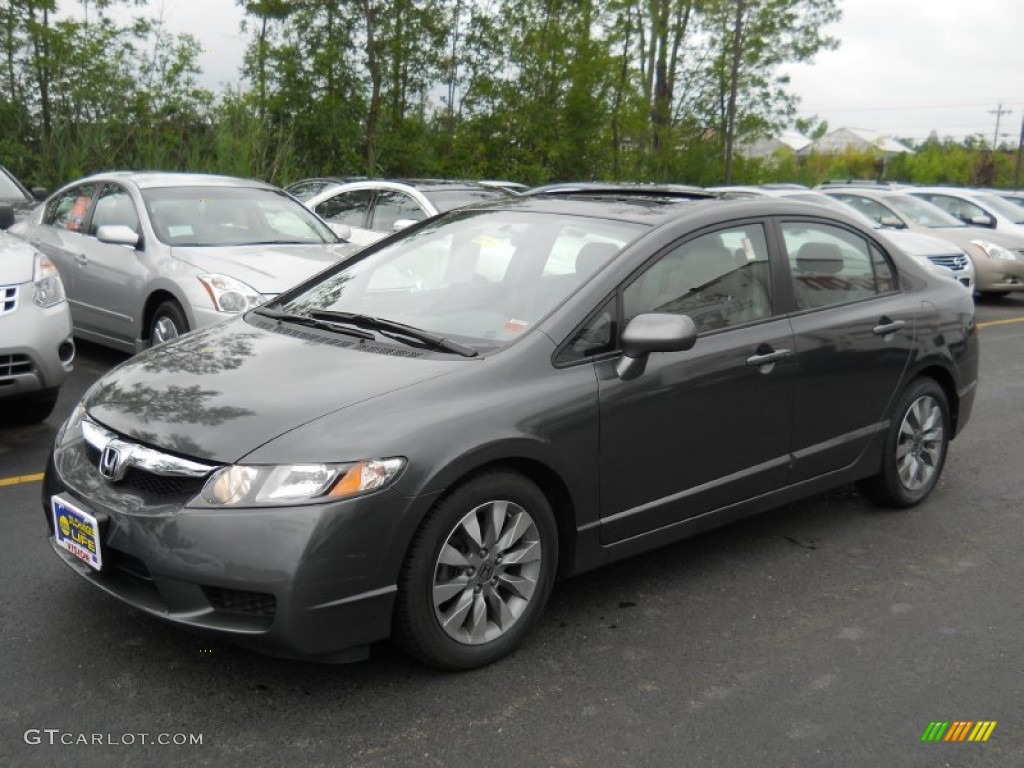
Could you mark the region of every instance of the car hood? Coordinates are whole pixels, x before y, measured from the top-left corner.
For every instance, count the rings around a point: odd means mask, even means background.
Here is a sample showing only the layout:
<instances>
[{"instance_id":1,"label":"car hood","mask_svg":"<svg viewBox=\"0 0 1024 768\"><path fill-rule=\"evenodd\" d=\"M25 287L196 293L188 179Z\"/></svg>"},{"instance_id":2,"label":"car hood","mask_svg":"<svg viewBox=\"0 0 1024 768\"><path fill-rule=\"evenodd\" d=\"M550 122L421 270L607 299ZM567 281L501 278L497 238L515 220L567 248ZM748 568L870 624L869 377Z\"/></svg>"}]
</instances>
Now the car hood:
<instances>
[{"instance_id":1,"label":"car hood","mask_svg":"<svg viewBox=\"0 0 1024 768\"><path fill-rule=\"evenodd\" d=\"M955 227L951 228L936 228L929 231L940 237L947 238L963 246L969 242L979 240L989 242L1011 250L1019 250L1024 249L1024 236L996 231L991 229L978 227Z\"/></svg>"},{"instance_id":2,"label":"car hood","mask_svg":"<svg viewBox=\"0 0 1024 768\"><path fill-rule=\"evenodd\" d=\"M349 243L328 244L290 244L206 247L172 247L171 256L206 272L222 274L240 280L262 294L272 296L280 293L351 255L355 251Z\"/></svg>"},{"instance_id":3,"label":"car hood","mask_svg":"<svg viewBox=\"0 0 1024 768\"><path fill-rule=\"evenodd\" d=\"M279 330L267 330L238 318L148 350L112 370L91 389L84 402L90 416L110 429L166 451L220 463L232 463L276 437L330 413L360 405L400 389L407 389L475 363L469 360L445 355L422 354L409 348L368 344L344 335L320 336L299 326L282 324Z\"/></svg>"},{"instance_id":4,"label":"car hood","mask_svg":"<svg viewBox=\"0 0 1024 768\"><path fill-rule=\"evenodd\" d=\"M962 249L945 239L923 233L903 230L879 230L880 234L909 255L927 257L962 253Z\"/></svg>"},{"instance_id":5,"label":"car hood","mask_svg":"<svg viewBox=\"0 0 1024 768\"><path fill-rule=\"evenodd\" d=\"M30 282L33 276L35 249L27 243L11 235L0 232L0 285L15 285Z\"/></svg>"}]
</instances>

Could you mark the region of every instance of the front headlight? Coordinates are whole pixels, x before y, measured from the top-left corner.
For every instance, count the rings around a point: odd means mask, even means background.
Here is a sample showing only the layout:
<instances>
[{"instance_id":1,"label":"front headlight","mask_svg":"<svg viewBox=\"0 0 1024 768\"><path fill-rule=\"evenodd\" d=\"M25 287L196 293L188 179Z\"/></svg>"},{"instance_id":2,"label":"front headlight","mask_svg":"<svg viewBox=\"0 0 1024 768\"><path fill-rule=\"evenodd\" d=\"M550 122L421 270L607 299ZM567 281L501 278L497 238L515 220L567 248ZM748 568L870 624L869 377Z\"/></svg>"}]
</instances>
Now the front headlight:
<instances>
[{"instance_id":1,"label":"front headlight","mask_svg":"<svg viewBox=\"0 0 1024 768\"><path fill-rule=\"evenodd\" d=\"M209 508L268 506L280 506L298 503L323 502L348 498L383 488L393 481L405 464L403 458L389 458L340 464L304 464L271 466L263 465L233 465L221 468L210 476L199 495L190 502L187 506Z\"/></svg>"},{"instance_id":2,"label":"front headlight","mask_svg":"<svg viewBox=\"0 0 1024 768\"><path fill-rule=\"evenodd\" d=\"M972 240L971 244L981 249L985 256L991 259L997 260L1016 261L1017 257L1014 252L1006 248L984 240Z\"/></svg>"},{"instance_id":3,"label":"front headlight","mask_svg":"<svg viewBox=\"0 0 1024 768\"><path fill-rule=\"evenodd\" d=\"M240 281L227 276L216 274L205 274L197 277L209 295L218 312L240 313L260 305L265 301L265 297L251 287Z\"/></svg>"},{"instance_id":4,"label":"front headlight","mask_svg":"<svg viewBox=\"0 0 1024 768\"><path fill-rule=\"evenodd\" d=\"M34 293L34 304L44 308L48 308L67 300L63 284L56 267L49 258L40 253L36 253L34 261L33 275Z\"/></svg>"}]
</instances>

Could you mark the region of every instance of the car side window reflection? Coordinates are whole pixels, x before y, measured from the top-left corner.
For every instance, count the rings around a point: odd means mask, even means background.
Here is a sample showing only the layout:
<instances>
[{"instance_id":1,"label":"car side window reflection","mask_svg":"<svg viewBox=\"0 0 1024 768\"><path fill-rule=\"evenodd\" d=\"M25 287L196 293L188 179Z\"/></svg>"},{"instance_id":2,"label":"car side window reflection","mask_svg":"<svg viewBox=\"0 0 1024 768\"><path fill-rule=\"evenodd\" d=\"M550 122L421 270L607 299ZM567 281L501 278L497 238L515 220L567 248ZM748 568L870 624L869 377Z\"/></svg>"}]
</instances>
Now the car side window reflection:
<instances>
[{"instance_id":1,"label":"car side window reflection","mask_svg":"<svg viewBox=\"0 0 1024 768\"><path fill-rule=\"evenodd\" d=\"M121 225L130 228L139 235L139 219L135 205L128 191L121 187L114 185L108 185L102 192L97 200L89 226L88 234L95 236L101 226Z\"/></svg>"},{"instance_id":2,"label":"car side window reflection","mask_svg":"<svg viewBox=\"0 0 1024 768\"><path fill-rule=\"evenodd\" d=\"M894 272L884 254L862 236L836 226L820 223L784 222L782 228L791 272L794 298L797 310L813 309L865 299L893 290L895 286Z\"/></svg>"},{"instance_id":3,"label":"car side window reflection","mask_svg":"<svg viewBox=\"0 0 1024 768\"><path fill-rule=\"evenodd\" d=\"M379 191L373 209L372 222L370 229L383 232L390 232L398 220L408 219L419 221L425 218L426 214L417 202L406 194L395 191Z\"/></svg>"},{"instance_id":4,"label":"car side window reflection","mask_svg":"<svg viewBox=\"0 0 1024 768\"><path fill-rule=\"evenodd\" d=\"M316 205L315 212L328 222L346 224L350 226L361 228L365 226L365 219L368 207L373 194L372 190L353 190L332 196Z\"/></svg>"},{"instance_id":5,"label":"car side window reflection","mask_svg":"<svg viewBox=\"0 0 1024 768\"><path fill-rule=\"evenodd\" d=\"M660 258L626 288L623 294L625 325L638 314L652 312L683 314L690 316L701 333L755 321L772 316L772 306L770 272L765 234L762 224L747 224L703 235L674 248Z\"/></svg>"},{"instance_id":6,"label":"car side window reflection","mask_svg":"<svg viewBox=\"0 0 1024 768\"><path fill-rule=\"evenodd\" d=\"M47 206L43 223L62 229L78 233L83 231L88 210L93 196L96 190L96 184L85 184L70 189L53 198Z\"/></svg>"}]
</instances>

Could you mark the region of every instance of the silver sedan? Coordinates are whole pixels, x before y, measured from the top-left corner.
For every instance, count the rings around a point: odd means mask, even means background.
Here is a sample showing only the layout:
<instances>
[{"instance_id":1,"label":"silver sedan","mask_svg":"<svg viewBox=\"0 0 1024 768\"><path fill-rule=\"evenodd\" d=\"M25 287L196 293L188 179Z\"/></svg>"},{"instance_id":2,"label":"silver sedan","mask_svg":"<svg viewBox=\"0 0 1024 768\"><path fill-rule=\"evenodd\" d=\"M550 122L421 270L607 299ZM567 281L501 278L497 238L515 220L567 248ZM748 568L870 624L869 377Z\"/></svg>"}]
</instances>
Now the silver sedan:
<instances>
[{"instance_id":1,"label":"silver sedan","mask_svg":"<svg viewBox=\"0 0 1024 768\"><path fill-rule=\"evenodd\" d=\"M345 258L353 249L319 218L284 192L265 183L227 177L192 174L115 172L91 176L58 190L34 214L11 229L55 262L68 296L76 336L130 352L170 339L190 330L211 325L255 306Z\"/></svg>"}]
</instances>

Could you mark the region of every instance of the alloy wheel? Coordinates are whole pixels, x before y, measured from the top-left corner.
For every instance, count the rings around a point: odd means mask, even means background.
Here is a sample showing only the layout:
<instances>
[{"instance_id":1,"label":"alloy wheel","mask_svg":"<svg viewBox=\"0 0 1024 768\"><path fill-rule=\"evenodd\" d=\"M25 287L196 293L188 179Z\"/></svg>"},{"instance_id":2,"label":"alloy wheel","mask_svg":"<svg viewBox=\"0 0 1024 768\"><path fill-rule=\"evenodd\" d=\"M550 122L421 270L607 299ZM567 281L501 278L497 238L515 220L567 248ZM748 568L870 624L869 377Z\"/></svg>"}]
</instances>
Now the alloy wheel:
<instances>
[{"instance_id":1,"label":"alloy wheel","mask_svg":"<svg viewBox=\"0 0 1024 768\"><path fill-rule=\"evenodd\" d=\"M493 641L507 632L520 618L532 599L541 573L543 555L540 534L533 518L523 507L511 501L497 500L481 504L465 515L448 534L435 564L432 591L434 614L444 632L453 639L466 645L477 645Z\"/></svg>"},{"instance_id":2,"label":"alloy wheel","mask_svg":"<svg viewBox=\"0 0 1024 768\"><path fill-rule=\"evenodd\" d=\"M896 461L900 481L907 490L914 491L921 489L932 481L941 464L944 441L943 413L940 405L934 397L926 394L914 400L906 412L900 427L896 448Z\"/></svg>"}]
</instances>

